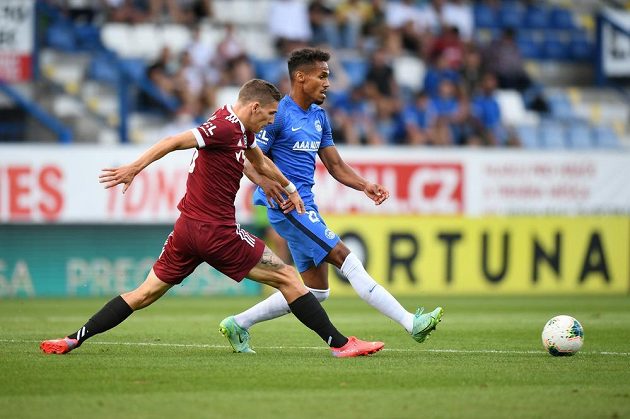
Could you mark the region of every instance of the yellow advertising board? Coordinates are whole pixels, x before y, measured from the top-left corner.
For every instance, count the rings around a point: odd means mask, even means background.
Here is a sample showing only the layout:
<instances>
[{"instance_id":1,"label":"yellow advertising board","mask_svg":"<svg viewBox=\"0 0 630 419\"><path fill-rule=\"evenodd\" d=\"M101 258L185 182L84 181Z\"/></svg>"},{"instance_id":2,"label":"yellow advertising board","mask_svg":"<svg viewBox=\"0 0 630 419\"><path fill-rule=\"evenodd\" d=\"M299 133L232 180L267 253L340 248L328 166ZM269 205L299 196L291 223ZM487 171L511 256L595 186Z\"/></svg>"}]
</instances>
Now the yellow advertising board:
<instances>
[{"instance_id":1,"label":"yellow advertising board","mask_svg":"<svg viewBox=\"0 0 630 419\"><path fill-rule=\"evenodd\" d=\"M402 216L326 216L326 222L364 262L368 271L379 282L396 295L439 294L465 295L478 294L624 294L630 293L630 218L621 216L553 217L436 217ZM336 295L351 295L353 291L350 285L332 268L330 274L331 291Z\"/></svg>"}]
</instances>

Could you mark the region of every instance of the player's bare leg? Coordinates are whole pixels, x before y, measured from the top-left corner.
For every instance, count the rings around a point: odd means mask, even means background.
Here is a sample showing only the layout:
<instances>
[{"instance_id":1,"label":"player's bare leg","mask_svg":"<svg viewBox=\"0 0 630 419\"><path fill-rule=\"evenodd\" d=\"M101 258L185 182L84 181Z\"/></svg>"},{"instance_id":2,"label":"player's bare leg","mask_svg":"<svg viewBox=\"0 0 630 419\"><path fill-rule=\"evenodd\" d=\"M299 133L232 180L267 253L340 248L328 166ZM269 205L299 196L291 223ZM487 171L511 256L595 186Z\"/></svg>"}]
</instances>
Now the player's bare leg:
<instances>
[{"instance_id":1,"label":"player's bare leg","mask_svg":"<svg viewBox=\"0 0 630 419\"><path fill-rule=\"evenodd\" d=\"M280 260L269 248L265 247L261 261L250 272L248 277L259 282L269 285L279 290L286 301L290 310L301 322L319 335L331 348L333 355L341 357L372 354L383 348L383 342L365 342L353 337L347 338L343 335L333 326L324 310L313 294L309 292L299 279L295 270ZM239 346L233 343L229 332L225 334L224 327L228 322L238 326L232 317L223 320L221 330L230 342L237 353Z\"/></svg>"},{"instance_id":2,"label":"player's bare leg","mask_svg":"<svg viewBox=\"0 0 630 419\"><path fill-rule=\"evenodd\" d=\"M109 301L102 309L89 319L87 323L76 331L63 338L43 341L40 345L40 348L43 352L51 354L65 354L77 348L87 339L97 334L102 333L118 325L136 310L146 307L154 302L170 289L172 285L166 284L157 277L152 269L143 283L136 289L118 296Z\"/></svg>"}]
</instances>

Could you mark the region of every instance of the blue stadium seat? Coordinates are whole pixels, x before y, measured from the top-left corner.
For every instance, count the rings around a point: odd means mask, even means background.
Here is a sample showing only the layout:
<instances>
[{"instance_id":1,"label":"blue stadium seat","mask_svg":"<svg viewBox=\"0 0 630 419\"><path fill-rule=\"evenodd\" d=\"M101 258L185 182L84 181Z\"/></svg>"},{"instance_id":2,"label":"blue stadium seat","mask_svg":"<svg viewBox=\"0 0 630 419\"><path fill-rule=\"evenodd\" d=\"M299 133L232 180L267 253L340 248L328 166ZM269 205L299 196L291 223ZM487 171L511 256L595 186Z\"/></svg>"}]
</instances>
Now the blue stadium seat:
<instances>
[{"instance_id":1,"label":"blue stadium seat","mask_svg":"<svg viewBox=\"0 0 630 419\"><path fill-rule=\"evenodd\" d=\"M574 123L569 125L567 134L568 144L570 148L575 149L588 149L593 148L592 134L589 126L585 123Z\"/></svg>"},{"instance_id":2,"label":"blue stadium seat","mask_svg":"<svg viewBox=\"0 0 630 419\"><path fill-rule=\"evenodd\" d=\"M542 148L549 149L558 149L565 148L566 144L565 143L565 131L563 125L557 122L551 121L546 121L540 124L540 144Z\"/></svg>"},{"instance_id":3,"label":"blue stadium seat","mask_svg":"<svg viewBox=\"0 0 630 419\"><path fill-rule=\"evenodd\" d=\"M525 10L521 4L516 2L503 2L499 10L499 19L501 26L505 28L510 27L515 28L519 28L521 27L525 17Z\"/></svg>"},{"instance_id":4,"label":"blue stadium seat","mask_svg":"<svg viewBox=\"0 0 630 419\"><path fill-rule=\"evenodd\" d=\"M551 26L557 29L575 29L575 23L571 11L567 9L558 7L551 8L550 16Z\"/></svg>"},{"instance_id":5,"label":"blue stadium seat","mask_svg":"<svg viewBox=\"0 0 630 419\"><path fill-rule=\"evenodd\" d=\"M476 28L495 28L499 27L498 22L497 15L494 9L482 3L475 3L473 7L474 20Z\"/></svg>"},{"instance_id":6,"label":"blue stadium seat","mask_svg":"<svg viewBox=\"0 0 630 419\"><path fill-rule=\"evenodd\" d=\"M525 13L524 26L531 29L547 29L550 24L550 18L549 13L547 8L535 5L529 5Z\"/></svg>"},{"instance_id":7,"label":"blue stadium seat","mask_svg":"<svg viewBox=\"0 0 630 419\"><path fill-rule=\"evenodd\" d=\"M87 74L88 78L98 81L114 84L118 82L119 78L119 72L116 61L110 54L100 53L94 55L88 67Z\"/></svg>"},{"instance_id":8,"label":"blue stadium seat","mask_svg":"<svg viewBox=\"0 0 630 419\"><path fill-rule=\"evenodd\" d=\"M119 60L121 67L126 73L133 81L140 81L146 77L146 72L147 66L143 59L137 58L127 58Z\"/></svg>"},{"instance_id":9,"label":"blue stadium seat","mask_svg":"<svg viewBox=\"0 0 630 419\"><path fill-rule=\"evenodd\" d=\"M566 32L553 30L545 31L543 46L544 54L545 58L553 60L566 60L571 58L568 35Z\"/></svg>"},{"instance_id":10,"label":"blue stadium seat","mask_svg":"<svg viewBox=\"0 0 630 419\"><path fill-rule=\"evenodd\" d=\"M598 148L619 148L621 144L620 145L619 139L614 131L608 126L601 125L594 127L593 133L595 138L595 143Z\"/></svg>"},{"instance_id":11,"label":"blue stadium seat","mask_svg":"<svg viewBox=\"0 0 630 419\"><path fill-rule=\"evenodd\" d=\"M537 126L533 125L520 125L515 127L516 133L523 148L530 149L534 149L539 148L539 134Z\"/></svg>"},{"instance_id":12,"label":"blue stadium seat","mask_svg":"<svg viewBox=\"0 0 630 419\"><path fill-rule=\"evenodd\" d=\"M77 43L78 48L85 50L89 50L93 51L104 48L101 42L100 35L100 29L98 26L90 24L77 24L73 28Z\"/></svg>"},{"instance_id":13,"label":"blue stadium seat","mask_svg":"<svg viewBox=\"0 0 630 419\"><path fill-rule=\"evenodd\" d=\"M341 63L349 78L352 86L356 86L361 85L364 81L368 71L368 64L366 60L362 59L351 59L343 60Z\"/></svg>"},{"instance_id":14,"label":"blue stadium seat","mask_svg":"<svg viewBox=\"0 0 630 419\"><path fill-rule=\"evenodd\" d=\"M517 44L520 50L523 57L531 59L539 59L544 58L544 53L540 39L540 32L533 30L519 30L517 36Z\"/></svg>"},{"instance_id":15,"label":"blue stadium seat","mask_svg":"<svg viewBox=\"0 0 630 419\"><path fill-rule=\"evenodd\" d=\"M570 43L569 47L571 56L574 60L579 61L586 61L594 59L594 46L586 30L579 28L570 32Z\"/></svg>"},{"instance_id":16,"label":"blue stadium seat","mask_svg":"<svg viewBox=\"0 0 630 419\"><path fill-rule=\"evenodd\" d=\"M568 98L564 93L558 92L549 96L548 101L550 108L551 114L554 118L566 120L575 118L576 115Z\"/></svg>"},{"instance_id":17,"label":"blue stadium seat","mask_svg":"<svg viewBox=\"0 0 630 419\"><path fill-rule=\"evenodd\" d=\"M71 52L77 50L77 43L72 28L66 25L51 25L46 32L46 44L52 48Z\"/></svg>"}]
</instances>

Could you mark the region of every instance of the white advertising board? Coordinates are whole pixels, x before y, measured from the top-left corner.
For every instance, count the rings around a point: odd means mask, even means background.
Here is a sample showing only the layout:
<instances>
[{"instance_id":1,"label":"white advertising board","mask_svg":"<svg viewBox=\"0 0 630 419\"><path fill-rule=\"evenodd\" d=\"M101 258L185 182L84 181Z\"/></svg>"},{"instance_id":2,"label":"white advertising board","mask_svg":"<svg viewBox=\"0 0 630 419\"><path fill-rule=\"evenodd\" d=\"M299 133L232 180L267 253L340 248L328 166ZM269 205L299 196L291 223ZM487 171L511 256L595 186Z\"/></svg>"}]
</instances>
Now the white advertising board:
<instances>
[{"instance_id":1,"label":"white advertising board","mask_svg":"<svg viewBox=\"0 0 630 419\"><path fill-rule=\"evenodd\" d=\"M362 193L341 185L328 174L322 164L318 165L314 190L320 210L324 214L459 215L469 216L535 214L573 215L578 214L630 214L630 152L532 152L520 150L473 150L453 149L443 150L408 148L386 149L360 149L339 147L341 155L359 173L370 180L381 183L391 191L391 198L378 207ZM105 189L97 182L101 168L121 165L132 161L144 151L143 147L40 146L0 146L0 223L29 223L50 222L73 223L172 223L178 215L177 204L185 192L185 187L192 150L175 152L148 167L136 179L124 196L119 188ZM247 223L252 220L251 194L254 186L244 176L236 204L239 222Z\"/></svg>"},{"instance_id":2,"label":"white advertising board","mask_svg":"<svg viewBox=\"0 0 630 419\"><path fill-rule=\"evenodd\" d=\"M34 13L34 0L0 0L0 81L15 82L29 80L32 75L32 56L34 41L35 18Z\"/></svg>"}]
</instances>

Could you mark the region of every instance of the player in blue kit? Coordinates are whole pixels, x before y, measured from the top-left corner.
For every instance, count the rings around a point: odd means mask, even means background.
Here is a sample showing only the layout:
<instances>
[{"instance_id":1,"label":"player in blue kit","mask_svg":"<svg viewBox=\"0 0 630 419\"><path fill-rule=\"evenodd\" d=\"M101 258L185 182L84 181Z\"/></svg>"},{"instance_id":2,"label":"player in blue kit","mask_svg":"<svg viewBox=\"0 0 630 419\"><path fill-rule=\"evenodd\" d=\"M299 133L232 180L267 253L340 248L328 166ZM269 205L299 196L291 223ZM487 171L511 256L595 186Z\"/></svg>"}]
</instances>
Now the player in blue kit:
<instances>
[{"instance_id":1,"label":"player in blue kit","mask_svg":"<svg viewBox=\"0 0 630 419\"><path fill-rule=\"evenodd\" d=\"M319 106L324 102L329 85L329 53L316 49L306 48L293 52L287 62L291 84L291 93L280 101L274 122L257 134L257 143L266 156L271 159L297 188L304 201L306 214L300 215L294 210L285 215L282 208L266 197L281 193L281 186L258 174L251 165L246 165L244 172L258 187L254 195L254 204L267 206L268 218L274 229L287 241L292 256L306 286L320 302L329 297L328 270L329 263L340 269L360 297L381 312L404 327L417 342L423 342L441 319L443 312L441 307L424 314L421 308L414 314L404 309L396 299L367 273L361 262L326 224L318 211L312 191L317 155L332 176L342 184L365 193L378 206L389 197L389 191L382 186L364 179L343 161L335 146L326 112ZM220 331L225 335L236 352L254 352L250 346L248 329L254 324L290 313L289 306L281 293L274 293L266 299L242 313L224 319L220 325Z\"/></svg>"}]
</instances>

